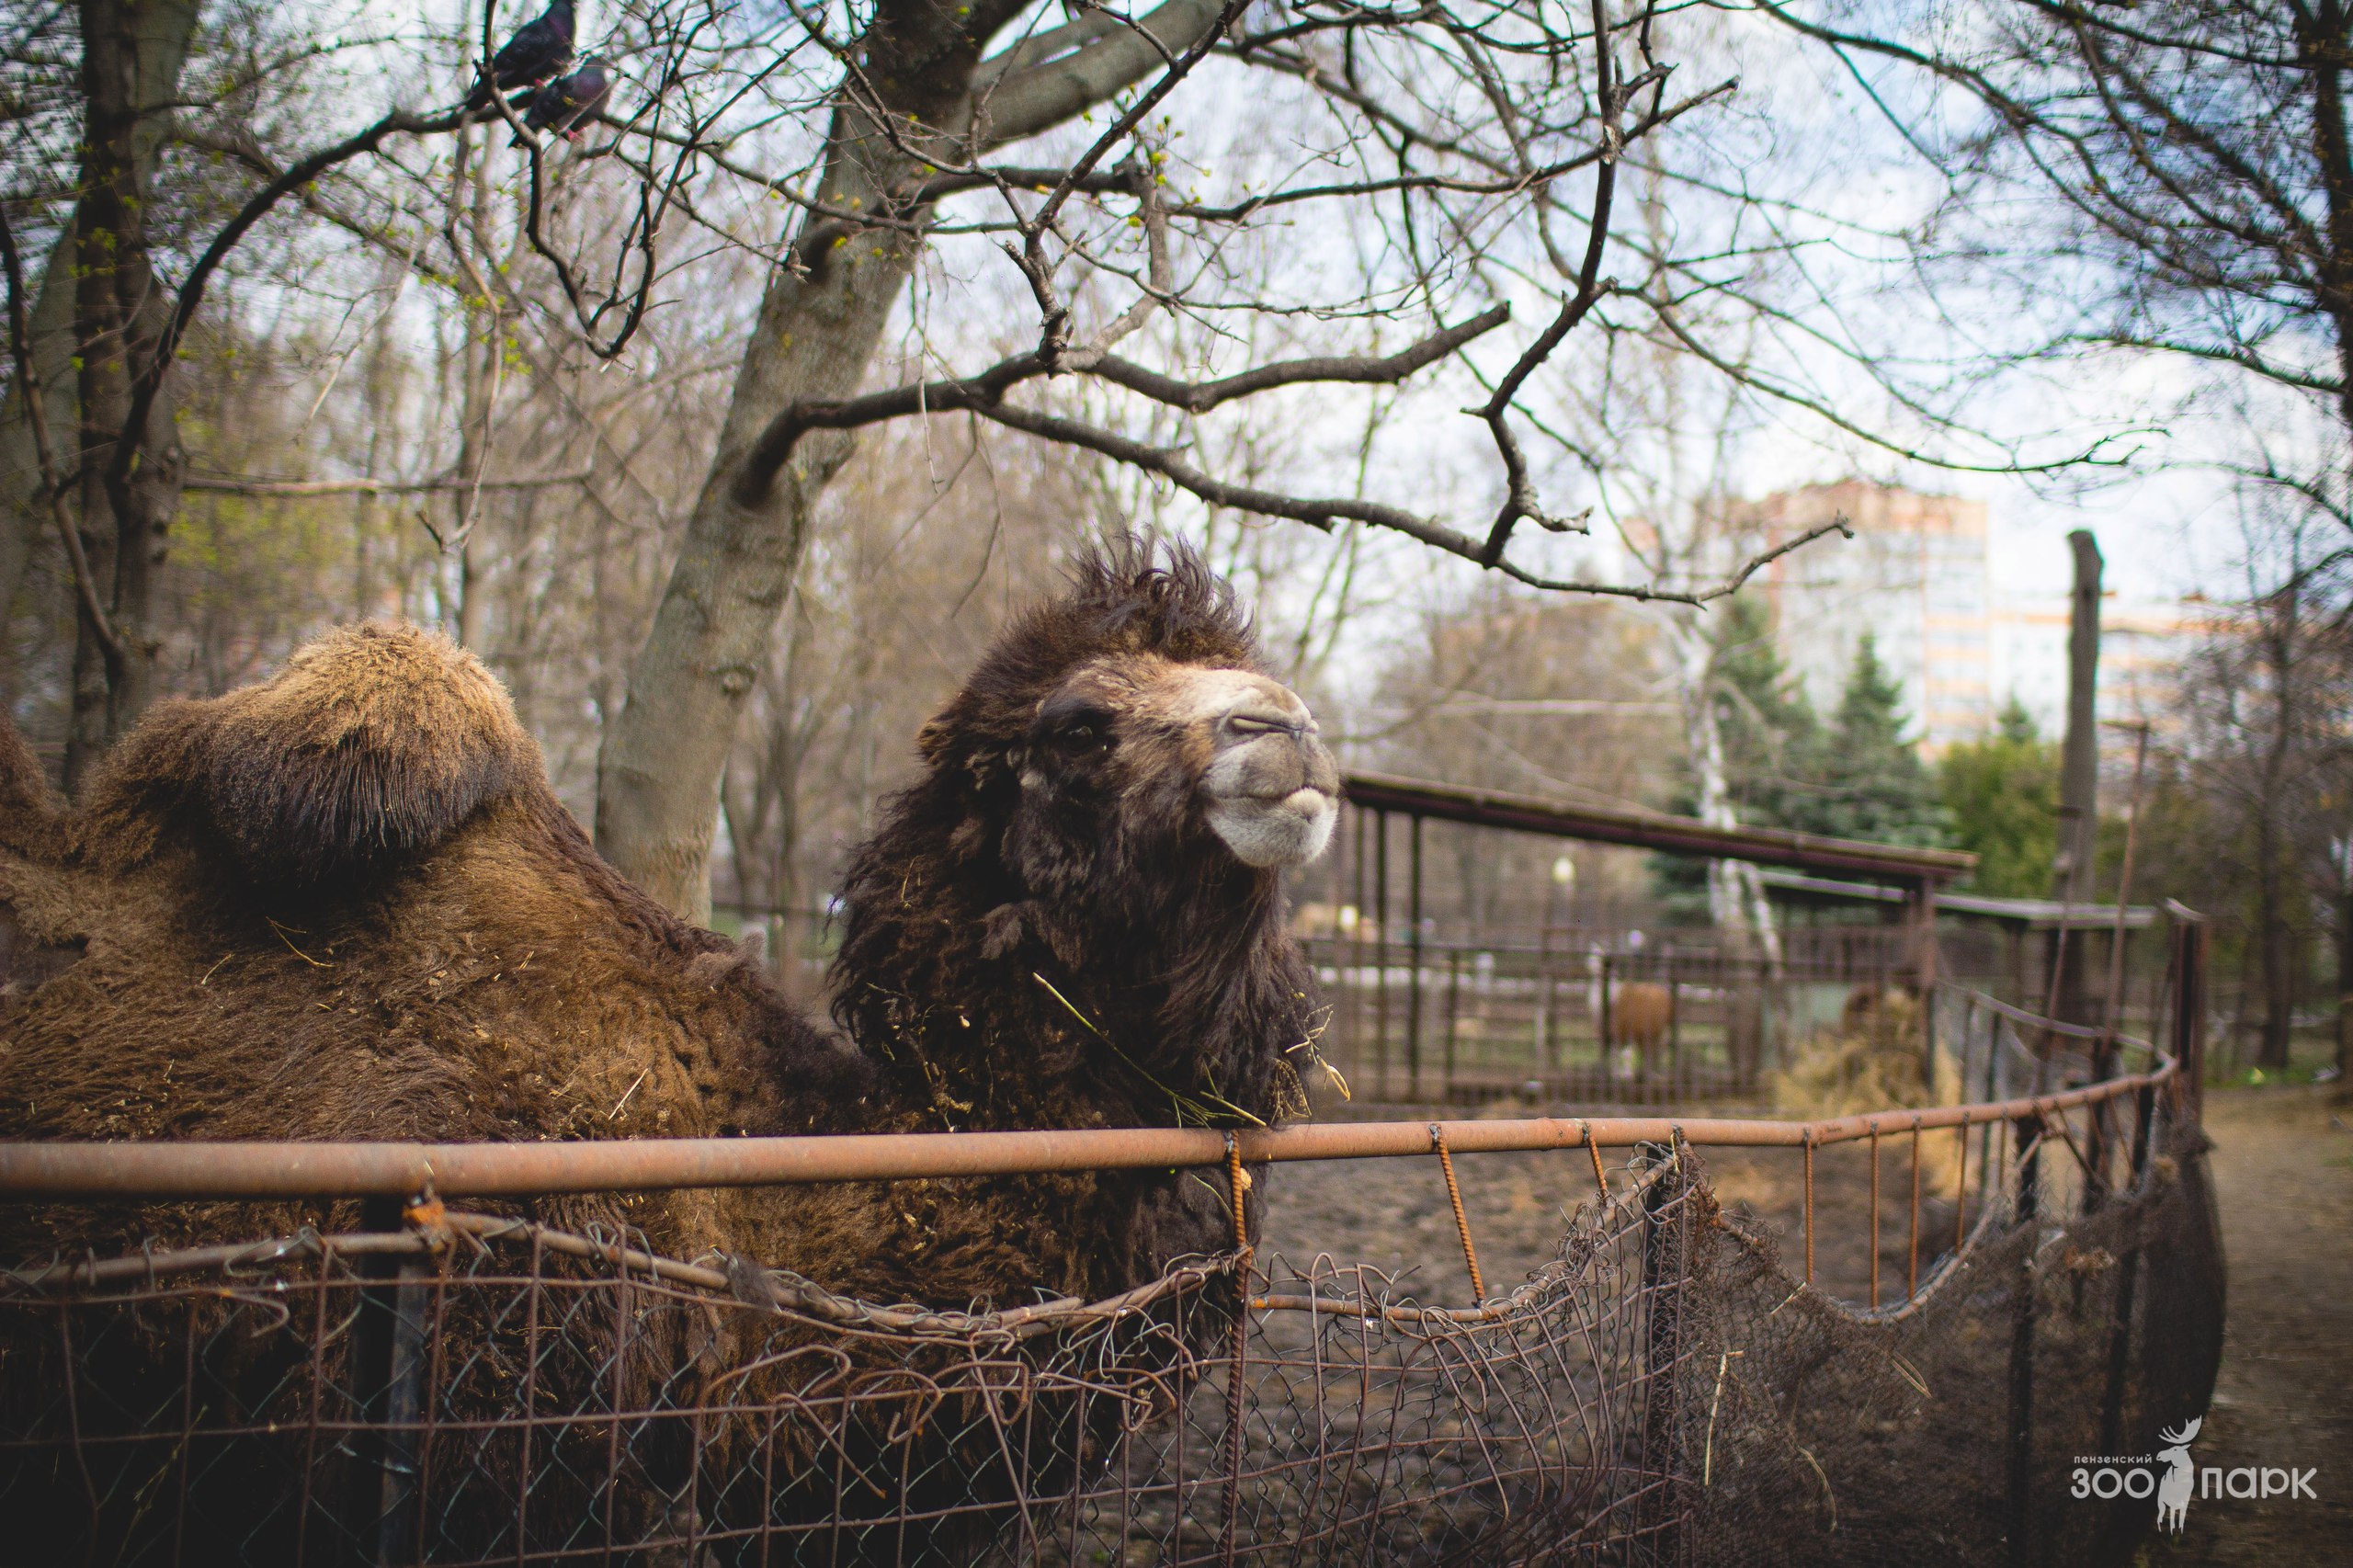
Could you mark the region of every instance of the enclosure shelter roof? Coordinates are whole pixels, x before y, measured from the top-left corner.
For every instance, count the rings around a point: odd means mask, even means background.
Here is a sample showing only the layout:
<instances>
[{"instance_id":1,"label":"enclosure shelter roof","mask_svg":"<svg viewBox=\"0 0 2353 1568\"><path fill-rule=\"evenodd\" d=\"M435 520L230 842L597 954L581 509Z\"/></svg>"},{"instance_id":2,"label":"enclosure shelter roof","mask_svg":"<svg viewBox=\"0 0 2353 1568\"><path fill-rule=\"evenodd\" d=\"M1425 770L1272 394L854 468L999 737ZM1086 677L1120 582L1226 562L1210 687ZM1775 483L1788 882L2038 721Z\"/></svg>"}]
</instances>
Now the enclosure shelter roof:
<instances>
[{"instance_id":1,"label":"enclosure shelter roof","mask_svg":"<svg viewBox=\"0 0 2353 1568\"><path fill-rule=\"evenodd\" d=\"M2028 929L2114 929L2118 917L2114 904L2000 897L1941 891L1935 896L1938 913L1991 920ZM1761 878L1770 892L1836 902L1901 903L1905 896L1901 891L1880 885L1811 877L1779 869L1768 869ZM2129 930L2151 929L2158 923L2158 910L2153 906L2134 904L2126 906L2122 922Z\"/></svg>"},{"instance_id":2,"label":"enclosure shelter roof","mask_svg":"<svg viewBox=\"0 0 2353 1568\"><path fill-rule=\"evenodd\" d=\"M1347 799L1358 807L1505 830L1640 847L1673 854L1745 861L1812 871L1843 872L1909 883L1943 881L1963 875L1976 865L1972 854L1854 841L1773 828L1716 826L1698 820L1631 808L1579 805L1543 798L1362 771L1349 771L1343 781Z\"/></svg>"}]
</instances>

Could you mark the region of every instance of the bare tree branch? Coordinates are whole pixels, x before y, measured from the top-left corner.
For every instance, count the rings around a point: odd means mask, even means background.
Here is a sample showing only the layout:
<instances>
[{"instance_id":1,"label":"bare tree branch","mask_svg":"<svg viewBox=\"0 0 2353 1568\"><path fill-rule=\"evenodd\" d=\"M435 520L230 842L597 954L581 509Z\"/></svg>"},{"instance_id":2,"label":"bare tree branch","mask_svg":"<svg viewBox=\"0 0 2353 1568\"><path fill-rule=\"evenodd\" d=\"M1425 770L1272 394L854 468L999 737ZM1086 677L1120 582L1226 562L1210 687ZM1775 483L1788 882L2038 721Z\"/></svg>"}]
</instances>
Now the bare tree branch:
<instances>
[{"instance_id":1,"label":"bare tree branch","mask_svg":"<svg viewBox=\"0 0 2353 1568\"><path fill-rule=\"evenodd\" d=\"M849 429L924 413L988 410L1018 384L1053 373L1036 351L1011 358L972 377L905 385L836 403L794 403L779 413L761 433L742 463L738 503L756 506L804 434L817 429ZM1393 383L1405 379L1508 320L1509 305L1500 305L1454 326L1446 328L1394 355L1379 358L1315 357L1267 364L1213 382L1191 383L1179 381L1107 353L1088 371L1172 407L1200 415L1231 401L1282 386L1313 382Z\"/></svg>"}]
</instances>

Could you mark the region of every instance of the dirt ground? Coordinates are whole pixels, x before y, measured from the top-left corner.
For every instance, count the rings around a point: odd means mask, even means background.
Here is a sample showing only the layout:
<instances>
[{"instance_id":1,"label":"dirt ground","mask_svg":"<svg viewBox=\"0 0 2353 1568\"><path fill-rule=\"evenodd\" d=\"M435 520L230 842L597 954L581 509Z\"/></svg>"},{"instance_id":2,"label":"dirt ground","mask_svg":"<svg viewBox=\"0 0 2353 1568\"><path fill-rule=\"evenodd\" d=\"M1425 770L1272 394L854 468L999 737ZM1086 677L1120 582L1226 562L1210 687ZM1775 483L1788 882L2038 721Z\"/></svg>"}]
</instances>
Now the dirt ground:
<instances>
[{"instance_id":1,"label":"dirt ground","mask_svg":"<svg viewBox=\"0 0 2353 1568\"><path fill-rule=\"evenodd\" d=\"M2199 1465L2316 1468L2319 1501L2194 1499L2182 1537L2151 1541L2141 1560L2149 1568L2353 1564L2353 1108L2332 1105L2321 1090L2285 1088L2214 1090L2207 1114L2229 1271L2226 1350L2213 1408L2192 1449ZM1269 1172L1268 1247L1302 1266L1320 1252L1394 1270L1401 1290L1428 1302L1463 1303L1471 1292L1438 1162L1434 1158L1288 1165ZM1490 1292L1510 1288L1554 1253L1567 1212L1594 1195L1589 1155L1575 1151L1457 1158L1465 1206ZM1859 1302L1869 1293L1868 1152L1855 1145L1816 1155L1816 1282L1830 1294ZM1772 1221L1791 1273L1802 1272L1802 1158L1795 1151L1703 1151L1710 1176L1727 1205L1745 1204ZM1902 1140L1887 1140L1881 1153L1881 1297L1900 1295L1908 1261L1909 1153ZM1934 1171L1923 1184L1921 1272L1950 1241L1955 1218Z\"/></svg>"},{"instance_id":2,"label":"dirt ground","mask_svg":"<svg viewBox=\"0 0 2353 1568\"><path fill-rule=\"evenodd\" d=\"M2315 1468L2318 1501L2200 1499L2192 1501L2181 1538L2154 1541L2143 1556L2149 1568L2191 1565L2353 1564L2353 1108L2331 1105L2321 1090L2280 1088L2220 1091L2210 1094L2207 1115L2229 1271L2225 1352L2214 1404L2191 1450L2200 1466Z\"/></svg>"},{"instance_id":3,"label":"dirt ground","mask_svg":"<svg viewBox=\"0 0 2353 1568\"><path fill-rule=\"evenodd\" d=\"M1463 1257L1438 1162L1435 1157L1282 1165L1270 1173L1267 1248L1302 1267L1320 1251L1344 1262L1364 1262L1396 1273L1400 1290L1424 1301L1461 1305L1471 1297ZM1458 1156L1456 1164L1470 1227L1490 1292L1506 1290L1555 1254L1571 1211L1596 1195L1591 1157L1583 1148L1552 1153ZM1817 1152L1815 1267L1818 1287L1843 1300L1864 1302L1870 1292L1869 1145L1854 1144ZM1709 1178L1727 1208L1751 1210L1770 1221L1791 1273L1803 1274L1802 1157L1798 1150L1740 1151L1711 1149L1699 1152ZM1910 1261L1908 1145L1891 1136L1881 1149L1881 1289L1882 1301L1900 1297ZM1953 1237L1953 1210L1937 1188L1950 1183L1951 1143L1947 1140L1924 1175L1918 1266L1923 1275ZM1613 1185L1622 1179L1625 1150L1604 1155ZM1432 1109L1427 1114L1461 1118L1462 1111ZM1382 1116L1410 1114L1384 1107ZM1751 1108L1723 1114L1761 1114Z\"/></svg>"}]
</instances>

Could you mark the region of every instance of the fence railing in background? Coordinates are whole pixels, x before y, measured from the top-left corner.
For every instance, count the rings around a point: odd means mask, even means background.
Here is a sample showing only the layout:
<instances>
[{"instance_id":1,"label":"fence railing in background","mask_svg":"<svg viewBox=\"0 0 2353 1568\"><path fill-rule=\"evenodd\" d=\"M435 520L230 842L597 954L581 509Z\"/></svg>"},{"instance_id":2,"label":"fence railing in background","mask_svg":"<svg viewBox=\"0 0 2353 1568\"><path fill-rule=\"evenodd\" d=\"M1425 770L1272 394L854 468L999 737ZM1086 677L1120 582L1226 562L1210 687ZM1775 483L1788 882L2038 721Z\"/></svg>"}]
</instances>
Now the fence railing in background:
<instances>
[{"instance_id":1,"label":"fence railing in background","mask_svg":"<svg viewBox=\"0 0 2353 1568\"><path fill-rule=\"evenodd\" d=\"M1330 1009L1318 1048L1346 1075L1358 1097L1378 1103L1476 1105L1500 1100L1653 1105L1752 1094L1813 1036L1855 1028L1857 1011L1898 986L1917 994L1917 942L1911 927L1880 926L1790 930L1778 960L1730 953L1701 935L1581 927L1515 935L1383 935L1369 918L1347 931L1318 932L1302 940ZM2020 944L1966 930L1939 934L1937 973L2041 1006L2042 964L2012 969ZM2147 945L2130 943L2116 1020L2119 1028L2154 1031L2166 1010L2171 966L2141 961Z\"/></svg>"}]
</instances>

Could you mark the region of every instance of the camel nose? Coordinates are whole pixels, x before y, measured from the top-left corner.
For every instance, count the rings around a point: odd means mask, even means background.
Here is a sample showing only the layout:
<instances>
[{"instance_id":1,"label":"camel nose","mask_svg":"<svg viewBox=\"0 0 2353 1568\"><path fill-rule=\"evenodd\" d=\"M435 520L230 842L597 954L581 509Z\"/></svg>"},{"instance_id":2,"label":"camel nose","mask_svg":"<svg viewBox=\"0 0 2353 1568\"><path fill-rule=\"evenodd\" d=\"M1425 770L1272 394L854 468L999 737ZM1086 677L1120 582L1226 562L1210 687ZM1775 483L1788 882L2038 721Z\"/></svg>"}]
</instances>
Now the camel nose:
<instances>
[{"instance_id":1,"label":"camel nose","mask_svg":"<svg viewBox=\"0 0 2353 1568\"><path fill-rule=\"evenodd\" d=\"M1260 869L1296 866L1316 858L1328 841L1336 812L1338 779L1335 763L1304 704L1289 691L1271 687L1253 693L1220 717L1216 726L1216 756L1204 779L1210 824L1239 858Z\"/></svg>"}]
</instances>

